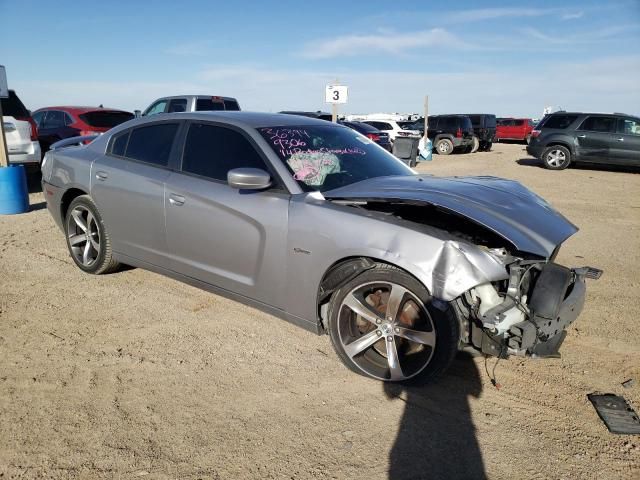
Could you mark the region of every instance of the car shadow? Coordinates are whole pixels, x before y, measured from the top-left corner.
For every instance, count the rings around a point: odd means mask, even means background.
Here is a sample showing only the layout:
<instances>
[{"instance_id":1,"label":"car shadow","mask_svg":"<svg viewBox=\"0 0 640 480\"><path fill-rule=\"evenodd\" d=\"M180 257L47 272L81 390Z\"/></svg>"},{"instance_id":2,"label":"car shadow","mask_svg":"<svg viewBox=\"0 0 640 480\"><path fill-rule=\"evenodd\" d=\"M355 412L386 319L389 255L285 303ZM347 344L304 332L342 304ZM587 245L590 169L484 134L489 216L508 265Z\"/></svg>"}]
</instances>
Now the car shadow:
<instances>
[{"instance_id":1,"label":"car shadow","mask_svg":"<svg viewBox=\"0 0 640 480\"><path fill-rule=\"evenodd\" d=\"M47 208L47 206L46 202L42 201L44 202L40 202L32 204L29 205L29 212L31 212L41 210Z\"/></svg>"},{"instance_id":2,"label":"car shadow","mask_svg":"<svg viewBox=\"0 0 640 480\"><path fill-rule=\"evenodd\" d=\"M390 453L389 462L389 479L394 480L427 478L432 479L487 479L482 457L470 411L469 397L480 397L482 387L479 371L471 356L467 353L461 352L443 378L425 385L384 383L384 391L390 401L404 401L405 408L394 445Z\"/></svg>"},{"instance_id":3,"label":"car shadow","mask_svg":"<svg viewBox=\"0 0 640 480\"><path fill-rule=\"evenodd\" d=\"M37 193L42 192L41 179L41 172L30 172L27 176L27 185L29 193Z\"/></svg>"},{"instance_id":4,"label":"car shadow","mask_svg":"<svg viewBox=\"0 0 640 480\"><path fill-rule=\"evenodd\" d=\"M569 169L582 170L603 171L627 173L640 173L640 167L621 165L595 164L588 163L572 163L569 167ZM533 167L544 168L543 163L538 159L531 157L517 159L516 162L520 165Z\"/></svg>"}]
</instances>

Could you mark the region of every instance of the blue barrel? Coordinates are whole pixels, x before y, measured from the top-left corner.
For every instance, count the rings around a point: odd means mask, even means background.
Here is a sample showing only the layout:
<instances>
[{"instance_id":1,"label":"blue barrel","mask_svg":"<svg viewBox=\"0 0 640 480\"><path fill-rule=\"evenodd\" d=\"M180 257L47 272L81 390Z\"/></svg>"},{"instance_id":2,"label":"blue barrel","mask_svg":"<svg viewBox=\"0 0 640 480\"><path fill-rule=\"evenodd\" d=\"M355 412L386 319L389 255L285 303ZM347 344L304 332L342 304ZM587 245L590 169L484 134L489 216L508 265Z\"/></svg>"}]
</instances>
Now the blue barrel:
<instances>
[{"instance_id":1,"label":"blue barrel","mask_svg":"<svg viewBox=\"0 0 640 480\"><path fill-rule=\"evenodd\" d=\"M14 165L8 167L0 168L0 214L17 214L27 212L29 208L29 202L26 173L23 165Z\"/></svg>"}]
</instances>

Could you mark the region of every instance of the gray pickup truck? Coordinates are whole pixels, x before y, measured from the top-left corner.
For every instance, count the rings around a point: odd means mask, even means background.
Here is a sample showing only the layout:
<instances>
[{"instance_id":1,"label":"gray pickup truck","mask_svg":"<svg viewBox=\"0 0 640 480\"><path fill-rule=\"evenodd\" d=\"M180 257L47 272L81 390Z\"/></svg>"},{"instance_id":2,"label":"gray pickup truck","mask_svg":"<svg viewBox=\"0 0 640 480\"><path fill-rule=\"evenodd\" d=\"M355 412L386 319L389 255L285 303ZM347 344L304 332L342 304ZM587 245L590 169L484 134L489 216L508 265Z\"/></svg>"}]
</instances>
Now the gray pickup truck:
<instances>
[{"instance_id":1,"label":"gray pickup truck","mask_svg":"<svg viewBox=\"0 0 640 480\"><path fill-rule=\"evenodd\" d=\"M148 116L161 113L179 113L201 111L239 111L240 107L236 98L229 97L206 95L179 95L160 98L153 102L142 114L142 116Z\"/></svg>"}]
</instances>

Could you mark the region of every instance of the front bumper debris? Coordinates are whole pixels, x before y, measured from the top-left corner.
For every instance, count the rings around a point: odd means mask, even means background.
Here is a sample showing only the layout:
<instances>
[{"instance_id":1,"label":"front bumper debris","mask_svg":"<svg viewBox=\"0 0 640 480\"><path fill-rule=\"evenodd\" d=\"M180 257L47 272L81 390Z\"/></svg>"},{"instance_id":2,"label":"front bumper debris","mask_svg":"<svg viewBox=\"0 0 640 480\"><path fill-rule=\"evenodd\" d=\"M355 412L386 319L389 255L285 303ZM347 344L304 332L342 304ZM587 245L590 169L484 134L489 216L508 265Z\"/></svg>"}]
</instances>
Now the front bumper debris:
<instances>
[{"instance_id":1,"label":"front bumper debris","mask_svg":"<svg viewBox=\"0 0 640 480\"><path fill-rule=\"evenodd\" d=\"M507 345L510 351L541 357L551 357L558 356L559 349L566 336L566 328L578 318L583 308L586 295L585 278L598 279L602 275L602 271L591 267L586 267L575 269L570 269L551 263L545 265L532 293L529 308L530 312L526 320L514 325L509 329L507 337Z\"/></svg>"}]
</instances>

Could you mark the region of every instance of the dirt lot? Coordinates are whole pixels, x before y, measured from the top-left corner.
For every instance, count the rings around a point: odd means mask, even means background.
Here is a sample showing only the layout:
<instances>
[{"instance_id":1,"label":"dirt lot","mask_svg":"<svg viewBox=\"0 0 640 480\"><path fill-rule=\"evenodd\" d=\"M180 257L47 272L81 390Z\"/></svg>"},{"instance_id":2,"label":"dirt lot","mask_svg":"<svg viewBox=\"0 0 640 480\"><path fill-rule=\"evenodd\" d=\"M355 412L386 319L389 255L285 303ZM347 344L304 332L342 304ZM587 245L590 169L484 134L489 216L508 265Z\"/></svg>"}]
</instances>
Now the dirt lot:
<instances>
[{"instance_id":1,"label":"dirt lot","mask_svg":"<svg viewBox=\"0 0 640 480\"><path fill-rule=\"evenodd\" d=\"M494 175L517 179L543 196L582 229L564 245L558 261L572 266L593 265L605 270L602 279L590 283L586 309L569 334L560 360L501 360L496 371L501 390L491 386L483 359L461 355L446 378L431 386L394 388L351 374L334 355L328 341L268 315L146 271L134 269L98 278L84 274L69 259L63 237L44 207L42 193L31 194L32 211L25 215L0 217L0 478L201 478L206 479L323 478L357 479L488 478L616 479L640 477L640 436L612 436L599 419L585 395L595 391L623 394L640 412L640 275L640 174L629 172L582 168L556 172L545 171L517 145L496 145L493 152L439 157L418 167L422 173ZM622 389L621 381L637 379L632 389Z\"/></svg>"}]
</instances>

